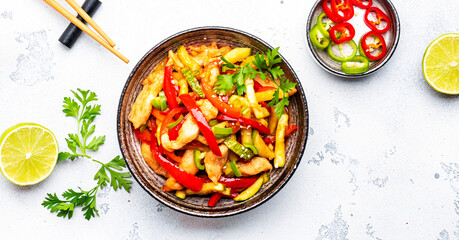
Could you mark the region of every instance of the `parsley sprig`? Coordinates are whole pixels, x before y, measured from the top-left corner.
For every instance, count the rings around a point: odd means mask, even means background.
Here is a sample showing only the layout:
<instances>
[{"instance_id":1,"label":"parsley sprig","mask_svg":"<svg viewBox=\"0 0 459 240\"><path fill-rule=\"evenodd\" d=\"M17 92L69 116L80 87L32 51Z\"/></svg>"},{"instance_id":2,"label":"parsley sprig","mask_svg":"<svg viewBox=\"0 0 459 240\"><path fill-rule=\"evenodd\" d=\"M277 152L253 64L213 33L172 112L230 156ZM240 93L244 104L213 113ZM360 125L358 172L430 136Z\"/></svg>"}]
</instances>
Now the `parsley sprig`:
<instances>
[{"instance_id":1,"label":"parsley sprig","mask_svg":"<svg viewBox=\"0 0 459 240\"><path fill-rule=\"evenodd\" d=\"M49 209L51 213L57 212L57 216L70 219L73 215L75 208L80 207L84 214L85 219L89 220L97 215L99 216L96 204L97 191L105 187L109 184L114 190L123 189L130 193L132 181L130 180L131 174L125 171L126 164L123 158L117 156L107 163L103 163L92 158L92 161L101 164L100 168L95 174L94 178L97 182L96 186L86 192L78 186L78 190L69 189L62 194L62 199L55 194L48 193L42 204L45 208ZM86 150L97 151L100 145L104 144L105 136L99 137L95 137L88 145L86 140L95 132L95 126L93 123L97 115L100 115L101 106L96 104L89 105L90 102L97 101L97 96L94 92L77 89L79 92L71 91L77 100L67 97L64 98L64 112L66 116L77 118L79 133L73 134L69 134L66 140L69 148L72 152L63 152L59 153L59 161L67 159L73 160L79 157L85 157L91 159ZM78 147L81 153L76 152Z\"/></svg>"},{"instance_id":2,"label":"parsley sprig","mask_svg":"<svg viewBox=\"0 0 459 240\"><path fill-rule=\"evenodd\" d=\"M62 161L66 159L74 160L79 157L83 157L90 158L86 150L97 151L100 145L104 144L105 136L94 137L88 144L89 137L94 133L95 129L94 121L97 115L100 115L101 106L96 104L90 105L91 102L98 100L96 93L87 90L85 91L78 88L77 92L73 91L72 92L76 100L69 97L64 97L63 111L66 116L76 118L78 124L77 133L72 133L68 134L68 138L65 139L68 147L71 152L59 152L58 161ZM78 154L77 148L82 152Z\"/></svg>"},{"instance_id":3,"label":"parsley sprig","mask_svg":"<svg viewBox=\"0 0 459 240\"><path fill-rule=\"evenodd\" d=\"M243 66L236 65L228 61L222 56L221 59L224 63L221 68L233 70L234 74L224 75L220 75L217 77L218 81L216 83L216 90L230 90L235 86L238 95L243 95L246 91L245 80L249 78L255 78L258 74L262 80L270 79L272 81L277 85L277 89L274 93L273 98L267 106L274 106L276 115L279 117L283 114L284 107L289 105L288 92L295 88L296 84L285 78L285 74L279 65L275 65L283 61L278 52L279 46L271 51L271 49L262 54L256 53L252 62L256 69L249 63ZM280 98L281 90L283 94L282 98Z\"/></svg>"}]
</instances>

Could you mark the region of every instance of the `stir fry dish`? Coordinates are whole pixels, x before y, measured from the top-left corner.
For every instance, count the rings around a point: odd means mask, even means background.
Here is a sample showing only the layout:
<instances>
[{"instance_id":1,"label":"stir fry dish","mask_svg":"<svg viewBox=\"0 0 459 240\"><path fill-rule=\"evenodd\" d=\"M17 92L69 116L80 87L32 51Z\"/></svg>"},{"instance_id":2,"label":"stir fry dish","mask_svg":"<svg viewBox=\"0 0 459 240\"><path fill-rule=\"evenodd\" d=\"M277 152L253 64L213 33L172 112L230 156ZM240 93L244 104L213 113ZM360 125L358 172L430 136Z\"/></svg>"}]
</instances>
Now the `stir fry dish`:
<instances>
[{"instance_id":1,"label":"stir fry dish","mask_svg":"<svg viewBox=\"0 0 459 240\"><path fill-rule=\"evenodd\" d=\"M317 18L317 24L312 27L309 34L312 44L319 50L326 50L329 57L333 60L341 63L341 69L344 73L351 74L356 74L363 73L369 70L369 62L381 59L386 55L386 43L382 34L387 32L390 28L391 22L388 16L380 9L376 7L372 7L372 0L323 0L322 5L323 12ZM347 22L355 16L354 11L354 6L365 10L363 20L370 30L360 38L359 47L354 40L355 32L353 25Z\"/></svg>"},{"instance_id":2,"label":"stir fry dish","mask_svg":"<svg viewBox=\"0 0 459 240\"><path fill-rule=\"evenodd\" d=\"M215 206L221 197L231 198L235 201L244 201L255 195L264 183L269 182L269 172L274 168L282 168L286 163L286 140L298 127L290 123L289 102L288 97L296 93L296 83L289 82L279 64L283 61L278 54L278 48L261 53L252 54L252 48L232 48L228 46L221 46L214 42L209 45L193 46L181 46L175 51L169 51L167 58L160 62L142 83L143 87L132 106L129 118L133 125L136 136L140 140L143 159L156 174L163 176L166 180L162 189L167 192L175 192L175 196L183 200L188 195L210 195L208 206Z\"/></svg>"}]
</instances>

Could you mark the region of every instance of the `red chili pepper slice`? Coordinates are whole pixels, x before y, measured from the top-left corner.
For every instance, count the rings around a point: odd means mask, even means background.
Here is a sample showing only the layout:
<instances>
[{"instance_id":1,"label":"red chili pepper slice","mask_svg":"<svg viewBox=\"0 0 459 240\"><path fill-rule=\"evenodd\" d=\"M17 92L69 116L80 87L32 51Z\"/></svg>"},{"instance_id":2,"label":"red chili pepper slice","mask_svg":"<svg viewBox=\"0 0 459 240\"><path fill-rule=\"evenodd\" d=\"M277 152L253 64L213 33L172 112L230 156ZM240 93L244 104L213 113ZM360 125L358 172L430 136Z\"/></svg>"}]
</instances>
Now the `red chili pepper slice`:
<instances>
[{"instance_id":1,"label":"red chili pepper slice","mask_svg":"<svg viewBox=\"0 0 459 240\"><path fill-rule=\"evenodd\" d=\"M377 7L371 7L366 10L365 14L364 19L365 24L372 30L377 33L381 34L386 32L389 30L391 23L389 17ZM379 20L375 21L371 21L368 17L371 12L375 12L376 16L375 17ZM381 29L377 27L381 24L382 20L386 22L386 26Z\"/></svg>"},{"instance_id":2,"label":"red chili pepper slice","mask_svg":"<svg viewBox=\"0 0 459 240\"><path fill-rule=\"evenodd\" d=\"M331 6L332 14L337 18L338 22L342 22L350 20L354 15L354 9L351 0L331 0Z\"/></svg>"},{"instance_id":3,"label":"red chili pepper slice","mask_svg":"<svg viewBox=\"0 0 459 240\"><path fill-rule=\"evenodd\" d=\"M196 120L199 127L199 128L203 134L208 143L209 147L214 154L218 156L222 156L222 154L220 150L216 139L209 125L202 112L197 105L195 100L188 94L183 94L178 97L180 98L182 102Z\"/></svg>"},{"instance_id":4,"label":"red chili pepper slice","mask_svg":"<svg viewBox=\"0 0 459 240\"><path fill-rule=\"evenodd\" d=\"M288 137L292 135L290 134L293 134L297 129L297 125L290 125L288 126L287 126L285 130L285 135L283 136Z\"/></svg>"},{"instance_id":5,"label":"red chili pepper slice","mask_svg":"<svg viewBox=\"0 0 459 240\"><path fill-rule=\"evenodd\" d=\"M238 122L242 124L241 125L248 127L248 126L252 127L256 129L261 133L265 134L269 134L270 132L269 128L258 122L250 119L241 117L237 118L235 118L221 114L219 114L216 119L226 121Z\"/></svg>"},{"instance_id":6,"label":"red chili pepper slice","mask_svg":"<svg viewBox=\"0 0 459 240\"><path fill-rule=\"evenodd\" d=\"M177 96L178 96L175 86L172 82L173 78L172 71L172 66L165 66L164 78L164 82L163 87L164 87L164 91L168 105L171 110L179 107L177 100Z\"/></svg>"},{"instance_id":7,"label":"red chili pepper slice","mask_svg":"<svg viewBox=\"0 0 459 240\"><path fill-rule=\"evenodd\" d=\"M339 24L338 24L330 28L329 33L331 40L336 44L345 43L343 42L349 41L353 39L355 35L355 30L353 26L349 23L348 22L344 22ZM341 34L339 38L336 36L336 32L340 32Z\"/></svg>"},{"instance_id":8,"label":"red chili pepper slice","mask_svg":"<svg viewBox=\"0 0 459 240\"><path fill-rule=\"evenodd\" d=\"M138 139L142 142L149 143L151 140L151 134L149 130L147 129L146 129L142 132L141 133L139 129L134 129L134 132Z\"/></svg>"},{"instance_id":9,"label":"red chili pepper slice","mask_svg":"<svg viewBox=\"0 0 459 240\"><path fill-rule=\"evenodd\" d=\"M352 0L353 5L354 5L362 9L366 9L370 7L371 7L372 3L372 0ZM365 4L364 2L365 2L367 1L369 2Z\"/></svg>"},{"instance_id":10,"label":"red chili pepper slice","mask_svg":"<svg viewBox=\"0 0 459 240\"><path fill-rule=\"evenodd\" d=\"M208 202L208 206L210 207L214 207L219 200L223 195L222 193L217 193L213 194L210 198Z\"/></svg>"},{"instance_id":11,"label":"red chili pepper slice","mask_svg":"<svg viewBox=\"0 0 459 240\"><path fill-rule=\"evenodd\" d=\"M223 184L228 188L234 189L235 188L239 188L237 189L243 188L247 188L253 185L258 178L258 176L256 176L240 178L235 177L231 178L222 176L221 178L220 176L219 182Z\"/></svg>"},{"instance_id":12,"label":"red chili pepper slice","mask_svg":"<svg viewBox=\"0 0 459 240\"><path fill-rule=\"evenodd\" d=\"M378 33L371 31L362 36L362 38L360 44L365 55L368 58L375 61L381 59L385 55L387 50L385 41L382 35ZM366 40L370 36L374 36L375 40L379 39L379 43L372 43L368 44ZM377 55L372 55L371 52L375 49L379 49L377 48L381 47L381 52Z\"/></svg>"},{"instance_id":13,"label":"red chili pepper slice","mask_svg":"<svg viewBox=\"0 0 459 240\"><path fill-rule=\"evenodd\" d=\"M215 107L221 112L229 116L234 117L239 117L241 113L241 109L236 107L233 107L226 103L220 100L220 98L215 94L210 86L204 83L203 82L202 87L203 91L206 97L212 104Z\"/></svg>"},{"instance_id":14,"label":"red chili pepper slice","mask_svg":"<svg viewBox=\"0 0 459 240\"><path fill-rule=\"evenodd\" d=\"M322 2L322 6L323 10L327 16L330 20L336 23L340 22L337 17L333 14L331 7L331 3L330 0L325 0ZM328 6L330 3L330 7Z\"/></svg>"}]
</instances>

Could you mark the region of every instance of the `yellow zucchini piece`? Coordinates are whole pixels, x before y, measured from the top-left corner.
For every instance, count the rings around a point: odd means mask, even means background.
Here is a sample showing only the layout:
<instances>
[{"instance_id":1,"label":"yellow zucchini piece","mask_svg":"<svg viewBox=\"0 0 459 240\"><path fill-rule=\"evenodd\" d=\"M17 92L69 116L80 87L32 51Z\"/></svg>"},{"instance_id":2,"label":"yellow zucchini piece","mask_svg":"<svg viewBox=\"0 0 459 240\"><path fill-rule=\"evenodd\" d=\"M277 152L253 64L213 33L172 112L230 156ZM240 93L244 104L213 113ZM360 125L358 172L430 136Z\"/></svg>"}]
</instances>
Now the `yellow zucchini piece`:
<instances>
[{"instance_id":1,"label":"yellow zucchini piece","mask_svg":"<svg viewBox=\"0 0 459 240\"><path fill-rule=\"evenodd\" d=\"M211 193L220 192L224 192L226 189L225 185L221 183L216 183L210 182L212 183L204 183L202 188L199 192L195 192L189 189L186 189L185 192L188 195L206 195Z\"/></svg>"},{"instance_id":2,"label":"yellow zucchini piece","mask_svg":"<svg viewBox=\"0 0 459 240\"><path fill-rule=\"evenodd\" d=\"M184 190L177 190L175 195L176 195L177 198L182 199L182 200L186 198L186 194Z\"/></svg>"},{"instance_id":3,"label":"yellow zucchini piece","mask_svg":"<svg viewBox=\"0 0 459 240\"><path fill-rule=\"evenodd\" d=\"M180 60L183 64L184 65L189 68L194 75L201 73L201 67L196 61L191 58L186 49L183 45L179 47L177 51L177 55Z\"/></svg>"},{"instance_id":4,"label":"yellow zucchini piece","mask_svg":"<svg viewBox=\"0 0 459 240\"><path fill-rule=\"evenodd\" d=\"M255 65L252 62L256 61L255 60L255 58L253 54L252 56L250 56L246 58L242 61L241 66L246 66L244 65L249 64L253 67L252 68L256 69Z\"/></svg>"},{"instance_id":5,"label":"yellow zucchini piece","mask_svg":"<svg viewBox=\"0 0 459 240\"><path fill-rule=\"evenodd\" d=\"M269 91L256 92L255 94L256 98L259 102L264 101L270 101L273 99L273 95L276 90L267 90ZM293 88L292 90L288 92L289 97L290 96L296 93L296 88ZM284 97L284 93L281 89L279 92L279 99L281 99Z\"/></svg>"},{"instance_id":6,"label":"yellow zucchini piece","mask_svg":"<svg viewBox=\"0 0 459 240\"><path fill-rule=\"evenodd\" d=\"M264 177L263 175L267 173L265 173L257 179L253 185L246 189L242 192L236 197L233 199L236 201L244 201L250 198L256 194L258 192L262 185L264 181Z\"/></svg>"},{"instance_id":7,"label":"yellow zucchini piece","mask_svg":"<svg viewBox=\"0 0 459 240\"><path fill-rule=\"evenodd\" d=\"M245 79L246 91L246 97L248 101L249 102L254 114L257 119L261 119L266 117L269 116L269 112L266 108L262 107L258 104L259 101L256 96L254 89L254 83L252 79L247 79L246 81Z\"/></svg>"},{"instance_id":8,"label":"yellow zucchini piece","mask_svg":"<svg viewBox=\"0 0 459 240\"><path fill-rule=\"evenodd\" d=\"M279 119L278 124L276 131L275 142L275 150L274 167L276 168L283 167L285 164L285 128L287 127L288 123L288 115L286 114L282 114L281 118Z\"/></svg>"},{"instance_id":9,"label":"yellow zucchini piece","mask_svg":"<svg viewBox=\"0 0 459 240\"><path fill-rule=\"evenodd\" d=\"M272 107L270 113L270 115L268 121L268 126L270 130L270 134L274 134L277 126L278 118L276 112L275 114L275 109L276 108Z\"/></svg>"},{"instance_id":10,"label":"yellow zucchini piece","mask_svg":"<svg viewBox=\"0 0 459 240\"><path fill-rule=\"evenodd\" d=\"M269 148L263 140L258 131L256 130L254 130L252 136L253 144L257 150L259 156L264 157L270 160L274 159L275 155L273 151L270 149Z\"/></svg>"},{"instance_id":11,"label":"yellow zucchini piece","mask_svg":"<svg viewBox=\"0 0 459 240\"><path fill-rule=\"evenodd\" d=\"M232 63L240 62L247 58L251 53L251 48L235 48L233 49L224 55L224 58L228 61Z\"/></svg>"}]
</instances>

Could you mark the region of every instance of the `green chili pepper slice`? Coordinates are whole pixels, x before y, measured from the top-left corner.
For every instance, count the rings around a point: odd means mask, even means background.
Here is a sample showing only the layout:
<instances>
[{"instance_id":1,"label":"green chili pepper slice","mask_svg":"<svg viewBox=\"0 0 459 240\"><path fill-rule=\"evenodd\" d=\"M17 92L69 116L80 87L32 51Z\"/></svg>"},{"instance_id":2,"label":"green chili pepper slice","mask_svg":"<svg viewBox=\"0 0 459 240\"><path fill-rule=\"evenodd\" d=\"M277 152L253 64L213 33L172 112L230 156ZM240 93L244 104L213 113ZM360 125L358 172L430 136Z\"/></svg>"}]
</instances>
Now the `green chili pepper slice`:
<instances>
[{"instance_id":1,"label":"green chili pepper slice","mask_svg":"<svg viewBox=\"0 0 459 240\"><path fill-rule=\"evenodd\" d=\"M347 61L343 62L342 61L341 67L342 65L342 70L344 73L351 74L356 74L363 73L369 70L369 60L366 58L360 55L358 55Z\"/></svg>"},{"instance_id":2,"label":"green chili pepper slice","mask_svg":"<svg viewBox=\"0 0 459 240\"><path fill-rule=\"evenodd\" d=\"M230 161L229 163L232 170L232 173L233 171L235 177L241 177L242 175L237 166L235 162L236 161Z\"/></svg>"},{"instance_id":3,"label":"green chili pepper slice","mask_svg":"<svg viewBox=\"0 0 459 240\"><path fill-rule=\"evenodd\" d=\"M331 41L322 34L319 30L317 25L314 25L310 32L310 37L311 41L316 48L320 49L324 49L329 45Z\"/></svg>"},{"instance_id":4,"label":"green chili pepper slice","mask_svg":"<svg viewBox=\"0 0 459 240\"><path fill-rule=\"evenodd\" d=\"M229 135L233 134L233 129L231 128L213 127L212 130L214 134L217 139L228 137Z\"/></svg>"},{"instance_id":5,"label":"green chili pepper slice","mask_svg":"<svg viewBox=\"0 0 459 240\"><path fill-rule=\"evenodd\" d=\"M205 168L205 166L201 164L201 161L204 157L202 153L198 150L194 150L194 162L196 166L199 170L204 170Z\"/></svg>"},{"instance_id":6,"label":"green chili pepper slice","mask_svg":"<svg viewBox=\"0 0 459 240\"><path fill-rule=\"evenodd\" d=\"M252 152L256 155L258 155L258 151L257 149L253 144L249 143L243 143L243 145L251 150L252 150Z\"/></svg>"},{"instance_id":7,"label":"green chili pepper slice","mask_svg":"<svg viewBox=\"0 0 459 240\"><path fill-rule=\"evenodd\" d=\"M329 30L332 26L333 21L329 20L328 22L324 23L322 21L323 17L327 17L328 18L326 14L325 13L321 13L317 18L317 22L318 30L328 39L330 39L329 32Z\"/></svg>"},{"instance_id":8,"label":"green chili pepper slice","mask_svg":"<svg viewBox=\"0 0 459 240\"><path fill-rule=\"evenodd\" d=\"M157 109L161 111L165 111L168 107L167 103L167 99L166 99L164 91L161 91L158 95L158 96L154 98L151 102L153 106Z\"/></svg>"},{"instance_id":9,"label":"green chili pepper slice","mask_svg":"<svg viewBox=\"0 0 459 240\"><path fill-rule=\"evenodd\" d=\"M218 121L217 119L213 119L209 121L209 125L212 127L220 123Z\"/></svg>"},{"instance_id":10,"label":"green chili pepper slice","mask_svg":"<svg viewBox=\"0 0 459 240\"><path fill-rule=\"evenodd\" d=\"M333 44L335 43L331 42L327 49L327 54L328 52L329 57L335 61L339 62L343 62L347 61L351 59L356 55L357 51L357 47L356 43L352 40L350 40L350 41L339 44ZM349 44L352 48L353 50L351 54L349 55L344 55L344 53L343 49L345 44ZM337 45L341 56L338 56L334 54L332 48Z\"/></svg>"},{"instance_id":11,"label":"green chili pepper slice","mask_svg":"<svg viewBox=\"0 0 459 240\"><path fill-rule=\"evenodd\" d=\"M179 115L181 116L174 122L167 125L168 128L171 129L178 125L183 119L184 118L183 115Z\"/></svg>"}]
</instances>

